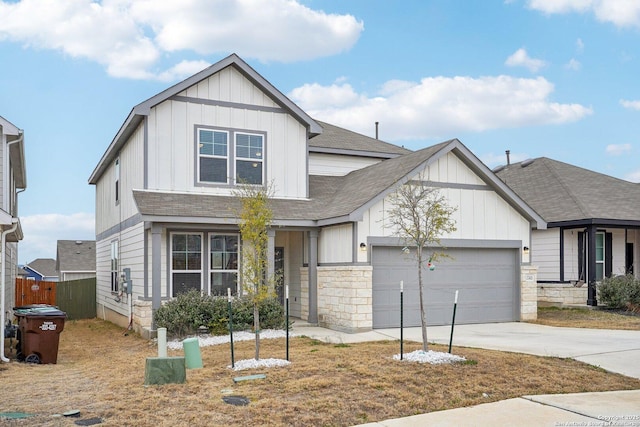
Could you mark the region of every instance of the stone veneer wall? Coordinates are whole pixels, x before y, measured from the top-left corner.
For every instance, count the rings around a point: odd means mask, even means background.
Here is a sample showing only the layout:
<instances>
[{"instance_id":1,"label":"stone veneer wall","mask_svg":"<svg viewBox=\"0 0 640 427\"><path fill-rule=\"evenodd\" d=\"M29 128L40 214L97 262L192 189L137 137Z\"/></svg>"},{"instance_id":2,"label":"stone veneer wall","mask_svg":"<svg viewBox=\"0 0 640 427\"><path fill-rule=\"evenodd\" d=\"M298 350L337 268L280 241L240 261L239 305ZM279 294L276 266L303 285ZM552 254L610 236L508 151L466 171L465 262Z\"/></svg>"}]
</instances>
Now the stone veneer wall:
<instances>
[{"instance_id":1,"label":"stone veneer wall","mask_svg":"<svg viewBox=\"0 0 640 427\"><path fill-rule=\"evenodd\" d=\"M357 332L371 330L373 321L372 284L372 276L373 268L369 266L327 266L318 268L318 317L319 325L327 328L349 332Z\"/></svg>"},{"instance_id":2,"label":"stone veneer wall","mask_svg":"<svg viewBox=\"0 0 640 427\"><path fill-rule=\"evenodd\" d=\"M523 321L537 319L537 304L538 300L537 285L537 267L529 265L521 265L521 283L520 296L521 300L520 305L520 320Z\"/></svg>"},{"instance_id":3,"label":"stone veneer wall","mask_svg":"<svg viewBox=\"0 0 640 427\"><path fill-rule=\"evenodd\" d=\"M318 281L318 325L324 327L349 332L367 331L372 329L373 308L372 299L372 266L350 266L317 266ZM309 294L308 289L308 268L304 266L301 270L301 319L308 319Z\"/></svg>"},{"instance_id":4,"label":"stone veneer wall","mask_svg":"<svg viewBox=\"0 0 640 427\"><path fill-rule=\"evenodd\" d=\"M588 286L585 284L580 287L577 287L570 283L563 283L549 284L546 283L537 285L538 299L538 303L542 306L584 305L585 305L588 297Z\"/></svg>"}]
</instances>

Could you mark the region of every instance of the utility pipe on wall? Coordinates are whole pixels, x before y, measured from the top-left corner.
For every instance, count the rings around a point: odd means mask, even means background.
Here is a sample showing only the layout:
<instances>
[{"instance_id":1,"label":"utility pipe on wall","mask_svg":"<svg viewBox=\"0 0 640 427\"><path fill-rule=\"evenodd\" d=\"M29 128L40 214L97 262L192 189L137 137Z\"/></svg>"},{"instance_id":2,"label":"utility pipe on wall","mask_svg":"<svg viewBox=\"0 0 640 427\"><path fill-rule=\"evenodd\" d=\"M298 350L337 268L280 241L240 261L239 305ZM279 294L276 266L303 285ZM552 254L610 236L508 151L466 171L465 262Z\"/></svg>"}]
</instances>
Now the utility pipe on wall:
<instances>
[{"instance_id":1,"label":"utility pipe on wall","mask_svg":"<svg viewBox=\"0 0 640 427\"><path fill-rule=\"evenodd\" d=\"M5 285L6 277L5 279L6 269L6 235L17 230L18 222L17 218L12 218L12 227L2 232L1 237L1 256L0 261L1 265L0 272L1 275L0 280L0 310L1 308L0 317L0 361L7 363L11 361L5 357L5 337L4 339L5 331L5 307L6 303L5 298Z\"/></svg>"}]
</instances>

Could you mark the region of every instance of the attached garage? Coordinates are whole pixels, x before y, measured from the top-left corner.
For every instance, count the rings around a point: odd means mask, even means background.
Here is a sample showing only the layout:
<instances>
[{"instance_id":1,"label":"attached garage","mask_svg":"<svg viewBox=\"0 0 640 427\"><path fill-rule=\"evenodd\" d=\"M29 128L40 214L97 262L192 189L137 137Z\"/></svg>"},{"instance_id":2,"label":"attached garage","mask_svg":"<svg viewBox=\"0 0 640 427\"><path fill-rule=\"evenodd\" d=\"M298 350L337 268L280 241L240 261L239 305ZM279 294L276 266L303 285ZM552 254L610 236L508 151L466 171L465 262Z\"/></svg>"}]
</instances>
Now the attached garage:
<instances>
[{"instance_id":1,"label":"attached garage","mask_svg":"<svg viewBox=\"0 0 640 427\"><path fill-rule=\"evenodd\" d=\"M427 309L427 324L432 325L443 325L451 323L455 291L459 290L456 322L461 324L518 321L520 317L519 308L520 304L519 285L520 269L519 248L468 248L449 248L444 251L450 258L445 258L437 263L435 270L431 271L425 267L423 271L423 279ZM409 327L420 326L420 321L418 275L413 254L405 254L400 246L374 246L372 254L373 276L373 328L400 327L400 281L404 281L404 325Z\"/></svg>"}]
</instances>

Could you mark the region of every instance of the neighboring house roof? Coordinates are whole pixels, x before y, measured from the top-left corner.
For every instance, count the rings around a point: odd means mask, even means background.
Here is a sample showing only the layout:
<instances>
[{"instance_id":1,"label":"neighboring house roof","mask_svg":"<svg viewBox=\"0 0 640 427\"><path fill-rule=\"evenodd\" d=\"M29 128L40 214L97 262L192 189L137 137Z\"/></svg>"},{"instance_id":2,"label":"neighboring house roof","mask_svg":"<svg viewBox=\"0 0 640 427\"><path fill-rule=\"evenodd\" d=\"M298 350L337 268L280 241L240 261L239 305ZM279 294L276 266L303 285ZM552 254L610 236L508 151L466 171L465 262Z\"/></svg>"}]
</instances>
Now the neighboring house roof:
<instances>
[{"instance_id":1,"label":"neighboring house roof","mask_svg":"<svg viewBox=\"0 0 640 427\"><path fill-rule=\"evenodd\" d=\"M277 104L306 126L309 130L310 136L322 133L322 127L305 112L277 89L236 54L232 54L222 60L135 106L128 116L97 165L89 179L89 184L95 184L107 167L116 156L120 149L142 121L144 117L149 115L151 108L173 97L188 88L230 66L234 67L248 79L257 86Z\"/></svg>"},{"instance_id":2,"label":"neighboring house roof","mask_svg":"<svg viewBox=\"0 0 640 427\"><path fill-rule=\"evenodd\" d=\"M497 171L496 174L550 224L556 226L580 223L584 225L591 223L618 225L640 225L640 185L548 158L543 157L509 165Z\"/></svg>"},{"instance_id":3,"label":"neighboring house roof","mask_svg":"<svg viewBox=\"0 0 640 427\"><path fill-rule=\"evenodd\" d=\"M391 158L411 152L411 150L373 138L342 128L320 121L315 121L322 127L323 131L321 134L315 136L309 140L309 151L321 153L354 155L381 158Z\"/></svg>"},{"instance_id":4,"label":"neighboring house roof","mask_svg":"<svg viewBox=\"0 0 640 427\"><path fill-rule=\"evenodd\" d=\"M59 272L96 272L96 250L95 241L89 240L57 240L57 253L56 270Z\"/></svg>"},{"instance_id":5,"label":"neighboring house roof","mask_svg":"<svg viewBox=\"0 0 640 427\"><path fill-rule=\"evenodd\" d=\"M383 161L365 168L354 171L344 176L309 176L310 200L272 199L271 204L275 225L285 225L289 220L299 225L326 225L359 220L367 209L407 181L428 164L451 151L456 151L467 165L484 179L486 183L496 191L538 228L547 228L544 220L497 177L458 140L454 139L421 150ZM216 223L222 220L231 223L235 222L241 208L239 199L235 197L180 193L134 190L133 195L139 211L145 220L154 221L172 221L185 222L185 218L193 218L194 222L208 222Z\"/></svg>"},{"instance_id":6,"label":"neighboring house roof","mask_svg":"<svg viewBox=\"0 0 640 427\"><path fill-rule=\"evenodd\" d=\"M18 128L0 115L0 123L1 133L7 135L8 142L17 141L17 143L12 144L10 147L10 157L12 165L16 187L22 189L26 188L26 166L24 150L24 142L23 131Z\"/></svg>"},{"instance_id":7,"label":"neighboring house roof","mask_svg":"<svg viewBox=\"0 0 640 427\"><path fill-rule=\"evenodd\" d=\"M26 270L30 270L42 277L57 277L56 266L56 260L49 258L38 258L27 264L23 268Z\"/></svg>"}]
</instances>

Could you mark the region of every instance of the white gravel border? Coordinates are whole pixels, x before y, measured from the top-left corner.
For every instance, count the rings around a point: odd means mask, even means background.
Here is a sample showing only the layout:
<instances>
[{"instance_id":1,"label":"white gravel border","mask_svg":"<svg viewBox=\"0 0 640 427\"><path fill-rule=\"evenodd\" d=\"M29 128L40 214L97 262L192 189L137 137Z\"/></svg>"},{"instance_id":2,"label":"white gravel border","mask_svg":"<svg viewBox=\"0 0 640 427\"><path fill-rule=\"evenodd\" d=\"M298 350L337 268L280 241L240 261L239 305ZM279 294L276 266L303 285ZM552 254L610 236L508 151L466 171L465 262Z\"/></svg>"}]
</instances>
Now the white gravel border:
<instances>
[{"instance_id":1,"label":"white gravel border","mask_svg":"<svg viewBox=\"0 0 640 427\"><path fill-rule=\"evenodd\" d=\"M225 344L230 342L230 336L228 335L215 336L207 335L195 336L198 339L200 347ZM260 339L269 339L286 338L286 331L280 330L265 329L260 332ZM255 338L255 333L243 331L241 332L233 332L233 338L234 342L254 340ZM180 350L183 348L183 344L182 340L172 340L167 342L167 348L174 350ZM296 337L300 335L289 332L289 337Z\"/></svg>"},{"instance_id":2,"label":"white gravel border","mask_svg":"<svg viewBox=\"0 0 640 427\"><path fill-rule=\"evenodd\" d=\"M447 353L431 351L424 352L423 350L417 350L410 353L404 353L402 361L425 363L434 364L432 365L451 363L466 361L466 358ZM395 354L392 359L400 361L400 354Z\"/></svg>"}]
</instances>

